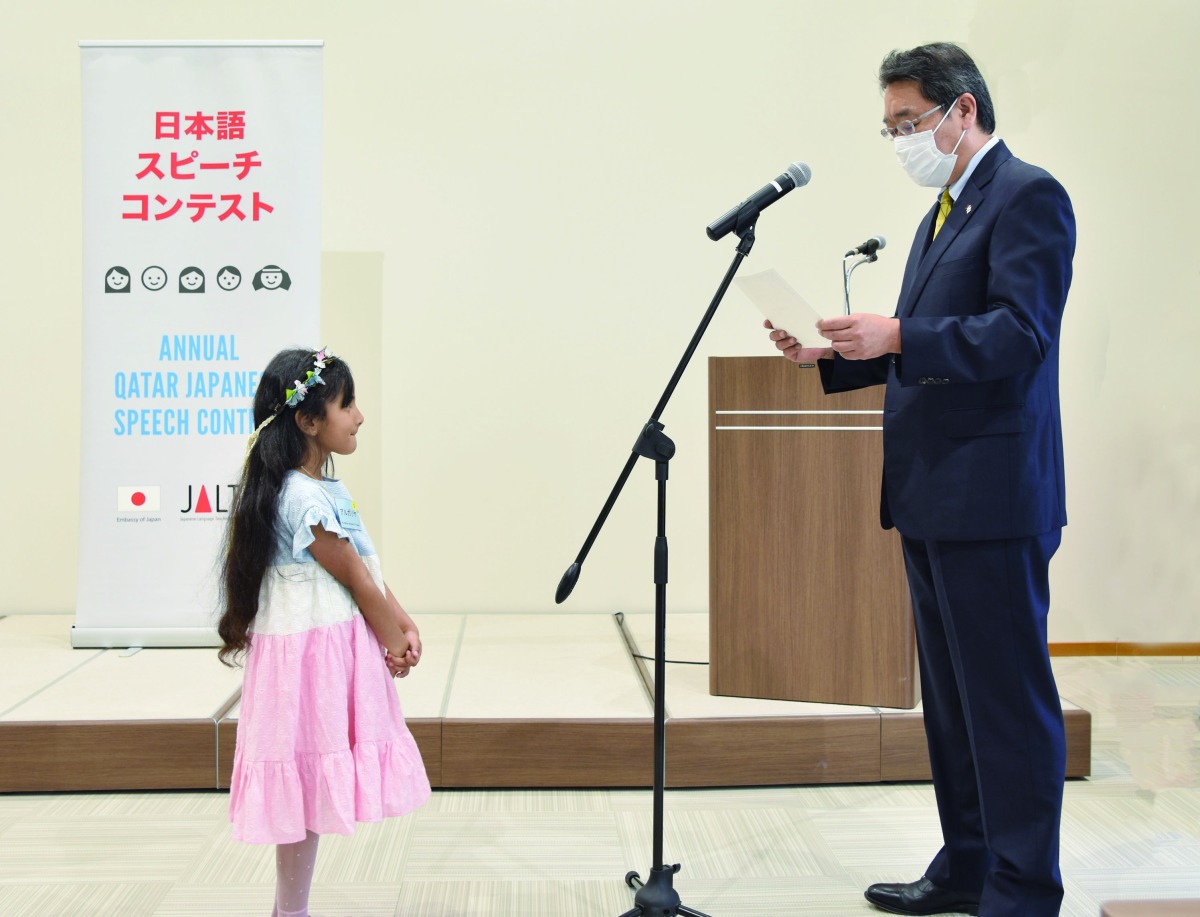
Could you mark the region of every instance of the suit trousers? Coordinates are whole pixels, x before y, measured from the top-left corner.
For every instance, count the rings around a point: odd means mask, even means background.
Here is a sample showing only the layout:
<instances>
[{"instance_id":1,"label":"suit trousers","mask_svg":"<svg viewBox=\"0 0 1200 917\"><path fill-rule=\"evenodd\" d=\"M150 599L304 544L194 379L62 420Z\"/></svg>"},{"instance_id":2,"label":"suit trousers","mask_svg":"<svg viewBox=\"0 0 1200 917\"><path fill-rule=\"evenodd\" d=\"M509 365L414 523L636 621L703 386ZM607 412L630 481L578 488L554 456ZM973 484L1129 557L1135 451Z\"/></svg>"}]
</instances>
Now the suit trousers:
<instances>
[{"instance_id":1,"label":"suit trousers","mask_svg":"<svg viewBox=\"0 0 1200 917\"><path fill-rule=\"evenodd\" d=\"M944 843L925 874L940 887L981 894L980 917L1048 917L1059 914L1063 891L1059 865L1059 838L1066 755L1065 730L1047 644L1049 597L1048 567L1061 539L1061 529L1033 537L987 541L929 541L904 537L902 541L915 618L926 734Z\"/></svg>"}]
</instances>

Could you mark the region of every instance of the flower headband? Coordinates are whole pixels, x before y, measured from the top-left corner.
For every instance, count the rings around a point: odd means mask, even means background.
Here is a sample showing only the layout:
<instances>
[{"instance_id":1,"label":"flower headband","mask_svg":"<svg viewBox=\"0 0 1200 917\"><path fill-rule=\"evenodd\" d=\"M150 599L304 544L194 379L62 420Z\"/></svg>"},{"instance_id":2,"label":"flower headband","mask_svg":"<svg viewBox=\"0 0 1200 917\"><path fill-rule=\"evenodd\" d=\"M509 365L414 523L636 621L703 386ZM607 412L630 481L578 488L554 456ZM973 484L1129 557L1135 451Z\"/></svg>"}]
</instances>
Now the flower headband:
<instances>
[{"instance_id":1,"label":"flower headband","mask_svg":"<svg viewBox=\"0 0 1200 917\"><path fill-rule=\"evenodd\" d=\"M313 386L326 384L320 374L331 360L337 359L326 347L313 354L314 369L307 371L303 380L295 380L292 388L285 388L285 401L275 405L274 411L260 423L249 437L246 452L247 461L262 430L272 422L282 411L285 406L295 408L303 401L307 393Z\"/></svg>"},{"instance_id":2,"label":"flower headband","mask_svg":"<svg viewBox=\"0 0 1200 917\"><path fill-rule=\"evenodd\" d=\"M285 404L289 407L296 407L303 401L306 394L313 385L325 384L319 373L324 370L329 360L333 359L326 347L313 355L315 370L308 370L303 381L299 380L294 381L295 388L285 390L286 399Z\"/></svg>"}]
</instances>

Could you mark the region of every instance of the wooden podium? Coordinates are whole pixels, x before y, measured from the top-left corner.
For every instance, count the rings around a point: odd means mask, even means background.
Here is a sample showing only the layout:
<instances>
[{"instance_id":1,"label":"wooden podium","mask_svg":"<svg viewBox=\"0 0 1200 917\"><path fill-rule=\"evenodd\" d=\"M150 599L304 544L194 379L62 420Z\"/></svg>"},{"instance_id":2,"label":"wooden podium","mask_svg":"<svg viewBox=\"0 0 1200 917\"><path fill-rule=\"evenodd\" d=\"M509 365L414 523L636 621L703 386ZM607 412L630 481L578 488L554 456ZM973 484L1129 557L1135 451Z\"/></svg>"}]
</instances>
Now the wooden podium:
<instances>
[{"instance_id":1,"label":"wooden podium","mask_svg":"<svg viewBox=\"0 0 1200 917\"><path fill-rule=\"evenodd\" d=\"M919 700L914 627L898 534L879 527L879 502L882 460L882 387L825 396L816 367L798 366L781 357L713 358L709 360L710 447L710 690L711 694L911 709Z\"/></svg>"}]
</instances>

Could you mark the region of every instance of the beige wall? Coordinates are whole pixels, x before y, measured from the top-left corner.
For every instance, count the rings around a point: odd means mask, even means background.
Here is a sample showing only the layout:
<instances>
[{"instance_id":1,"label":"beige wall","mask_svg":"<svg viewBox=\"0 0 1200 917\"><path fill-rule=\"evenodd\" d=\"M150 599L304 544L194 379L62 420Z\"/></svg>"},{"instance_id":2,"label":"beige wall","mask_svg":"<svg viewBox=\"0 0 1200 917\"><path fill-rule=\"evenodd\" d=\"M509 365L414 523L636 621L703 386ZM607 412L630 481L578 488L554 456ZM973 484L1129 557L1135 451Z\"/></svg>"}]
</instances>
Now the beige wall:
<instances>
[{"instance_id":1,"label":"beige wall","mask_svg":"<svg viewBox=\"0 0 1200 917\"><path fill-rule=\"evenodd\" d=\"M943 38L965 42L992 83L1002 136L1018 155L1051 169L1072 193L1080 225L1076 275L1062 342L1071 524L1054 570L1053 641L1197 641L1200 450L1191 359L1200 336L1200 277L1189 238L1197 211L1195 38L1200 32L1200 4L929 0L866 5L798 0L557 0L162 4L145 0L101 3L8 4L0 56L4 358L9 408L0 613L73 608L79 454L80 165L79 38L320 38L325 40L324 232L327 342L383 383L360 393L374 446L342 465L351 485L361 479L393 587L413 612L548 610L559 575L572 558L732 255L732 242L709 243L702 227L795 158L812 164L813 182L765 215L747 271L776 267L830 313L839 310L840 253L875 232L892 240L881 261L855 275L856 307L891 314L904 251L929 198L902 175L877 131L881 108L873 72L887 49ZM751 306L731 294L663 419L679 447L671 484L672 610L707 606L705 355L770 354ZM642 463L595 550L568 608L583 611L651 608L652 469Z\"/></svg>"}]
</instances>

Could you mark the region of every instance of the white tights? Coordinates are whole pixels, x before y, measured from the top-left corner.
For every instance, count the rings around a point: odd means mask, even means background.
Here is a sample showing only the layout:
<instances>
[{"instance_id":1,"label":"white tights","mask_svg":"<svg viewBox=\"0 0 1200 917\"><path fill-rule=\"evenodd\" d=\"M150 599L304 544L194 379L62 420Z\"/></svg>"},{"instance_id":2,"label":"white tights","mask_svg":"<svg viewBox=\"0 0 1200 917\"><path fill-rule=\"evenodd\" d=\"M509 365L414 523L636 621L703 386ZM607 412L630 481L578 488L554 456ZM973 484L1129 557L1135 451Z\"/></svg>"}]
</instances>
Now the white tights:
<instances>
[{"instance_id":1,"label":"white tights","mask_svg":"<svg viewBox=\"0 0 1200 917\"><path fill-rule=\"evenodd\" d=\"M271 917L308 917L308 902L317 850L319 835L308 831L304 840L290 844L280 844L276 846L277 883L275 906Z\"/></svg>"}]
</instances>

